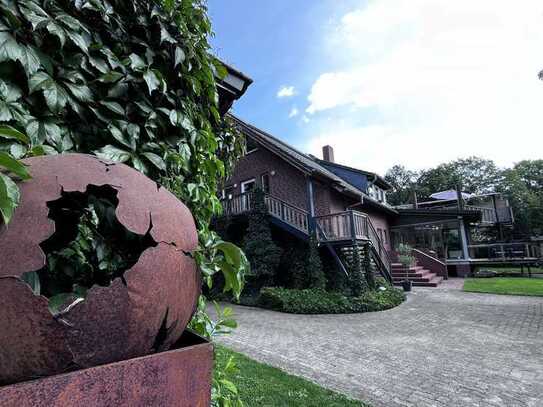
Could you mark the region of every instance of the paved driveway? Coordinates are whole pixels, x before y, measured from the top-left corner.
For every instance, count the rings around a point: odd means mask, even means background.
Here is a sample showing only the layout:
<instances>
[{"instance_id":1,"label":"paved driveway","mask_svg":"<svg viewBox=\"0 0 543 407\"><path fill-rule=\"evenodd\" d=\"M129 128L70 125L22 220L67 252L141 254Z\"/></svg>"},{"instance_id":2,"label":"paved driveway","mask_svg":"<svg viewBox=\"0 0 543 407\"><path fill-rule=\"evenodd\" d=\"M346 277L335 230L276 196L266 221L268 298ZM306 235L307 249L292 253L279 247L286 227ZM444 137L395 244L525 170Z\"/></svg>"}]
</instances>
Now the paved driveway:
<instances>
[{"instance_id":1,"label":"paved driveway","mask_svg":"<svg viewBox=\"0 0 543 407\"><path fill-rule=\"evenodd\" d=\"M233 307L240 326L232 335L221 338L220 342L257 360L282 368L291 373L305 377L322 385L370 402L375 406L452 407L456 406L543 407L543 298L465 293L454 287L454 282L450 282L447 289L416 288L405 303L395 309L379 313L311 316L285 314L248 307Z\"/></svg>"}]
</instances>

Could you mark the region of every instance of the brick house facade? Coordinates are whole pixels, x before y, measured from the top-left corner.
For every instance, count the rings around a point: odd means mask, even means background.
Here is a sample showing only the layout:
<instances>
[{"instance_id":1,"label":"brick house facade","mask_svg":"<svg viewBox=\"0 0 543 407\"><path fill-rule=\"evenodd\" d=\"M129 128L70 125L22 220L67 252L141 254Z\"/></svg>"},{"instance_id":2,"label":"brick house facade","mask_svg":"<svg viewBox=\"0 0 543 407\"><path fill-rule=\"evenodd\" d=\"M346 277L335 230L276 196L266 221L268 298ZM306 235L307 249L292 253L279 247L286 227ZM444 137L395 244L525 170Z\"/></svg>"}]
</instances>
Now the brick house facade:
<instances>
[{"instance_id":1,"label":"brick house facade","mask_svg":"<svg viewBox=\"0 0 543 407\"><path fill-rule=\"evenodd\" d=\"M239 129L243 132L247 140L248 150L247 154L239 160L232 175L225 183L221 193L224 199L233 199L249 189L247 185L253 183L271 195L292 205L309 212L313 204L315 217L353 210L368 214L387 250L391 250L390 239L390 225L398 213L386 203L385 193L390 187L383 179L376 174L344 166L333 162L333 149L329 146L325 147L325 155L329 160L320 159L300 152L278 139L234 117ZM371 185L382 191L381 199L369 195ZM307 183L313 184L311 189Z\"/></svg>"}]
</instances>

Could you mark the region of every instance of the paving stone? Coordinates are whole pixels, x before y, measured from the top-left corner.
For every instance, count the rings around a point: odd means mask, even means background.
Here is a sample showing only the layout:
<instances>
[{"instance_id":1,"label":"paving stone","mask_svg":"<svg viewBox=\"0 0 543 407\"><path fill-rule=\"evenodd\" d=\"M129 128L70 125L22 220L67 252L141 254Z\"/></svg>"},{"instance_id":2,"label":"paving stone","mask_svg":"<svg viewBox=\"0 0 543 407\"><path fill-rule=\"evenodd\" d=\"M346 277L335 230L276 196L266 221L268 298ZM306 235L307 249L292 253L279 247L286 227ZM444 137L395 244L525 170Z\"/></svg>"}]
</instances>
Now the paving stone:
<instances>
[{"instance_id":1,"label":"paving stone","mask_svg":"<svg viewBox=\"0 0 543 407\"><path fill-rule=\"evenodd\" d=\"M437 288L415 288L403 305L384 312L346 315L296 315L279 313L256 308L233 306L239 326L232 335L219 338L219 342L255 359L307 378L324 386L370 402L374 407L429 407L433 406L462 407L543 407L543 298L464 293L458 280L448 280Z\"/></svg>"}]
</instances>

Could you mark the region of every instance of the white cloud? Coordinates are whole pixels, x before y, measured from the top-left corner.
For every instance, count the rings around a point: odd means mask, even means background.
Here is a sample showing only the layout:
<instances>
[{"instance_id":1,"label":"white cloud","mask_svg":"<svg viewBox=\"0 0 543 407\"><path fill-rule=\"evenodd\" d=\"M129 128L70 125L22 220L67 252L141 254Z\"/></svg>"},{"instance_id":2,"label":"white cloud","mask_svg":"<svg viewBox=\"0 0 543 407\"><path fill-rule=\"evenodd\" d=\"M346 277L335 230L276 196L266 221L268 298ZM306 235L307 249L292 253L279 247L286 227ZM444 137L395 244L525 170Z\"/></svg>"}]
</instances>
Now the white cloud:
<instances>
[{"instance_id":1,"label":"white cloud","mask_svg":"<svg viewBox=\"0 0 543 407\"><path fill-rule=\"evenodd\" d=\"M278 99L279 98L286 98L294 96L296 94L294 86L281 86L276 95Z\"/></svg>"},{"instance_id":2,"label":"white cloud","mask_svg":"<svg viewBox=\"0 0 543 407\"><path fill-rule=\"evenodd\" d=\"M289 118L293 118L297 116L299 113L299 112L298 108L294 106L295 107L292 107L290 111L288 116Z\"/></svg>"},{"instance_id":3,"label":"white cloud","mask_svg":"<svg viewBox=\"0 0 543 407\"><path fill-rule=\"evenodd\" d=\"M450 159L475 154L494 159L502 166L526 158L541 158L543 154L543 83L537 79L537 74L543 67L543 5L537 0L526 0L519 2L488 0L372 0L365 6L351 12L338 21L334 32L326 34L325 45L337 67L321 74L313 84L308 99L307 113L315 117L308 149L317 154L324 143L335 146L338 160L354 165L383 172L392 165L399 162L414 168L427 167Z\"/></svg>"}]
</instances>

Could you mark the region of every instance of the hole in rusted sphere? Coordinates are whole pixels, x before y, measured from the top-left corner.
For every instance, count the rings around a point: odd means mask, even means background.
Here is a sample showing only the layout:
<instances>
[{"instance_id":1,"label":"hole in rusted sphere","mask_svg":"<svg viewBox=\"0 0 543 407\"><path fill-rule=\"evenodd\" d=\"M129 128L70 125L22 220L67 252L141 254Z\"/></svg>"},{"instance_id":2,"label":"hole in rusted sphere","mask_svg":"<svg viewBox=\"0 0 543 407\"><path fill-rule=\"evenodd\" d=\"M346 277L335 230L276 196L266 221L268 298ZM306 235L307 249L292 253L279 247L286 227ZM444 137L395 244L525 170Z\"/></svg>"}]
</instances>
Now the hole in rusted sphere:
<instances>
[{"instance_id":1,"label":"hole in rusted sphere","mask_svg":"<svg viewBox=\"0 0 543 407\"><path fill-rule=\"evenodd\" d=\"M23 275L23 279L32 287L35 293L49 298L49 307L53 314L65 310L67 306L85 298L86 293L93 285L108 286L116 278L121 278L124 283L123 273L135 265L144 251L157 245L149 233L152 225L144 236L129 231L117 218L115 211L118 205L117 190L109 186L99 186L89 185L84 193L78 192L62 192L60 199L48 202L49 216L55 223L55 233L40 245L46 256L46 264L42 269Z\"/></svg>"}]
</instances>

